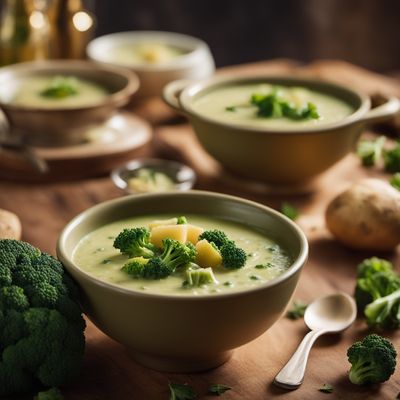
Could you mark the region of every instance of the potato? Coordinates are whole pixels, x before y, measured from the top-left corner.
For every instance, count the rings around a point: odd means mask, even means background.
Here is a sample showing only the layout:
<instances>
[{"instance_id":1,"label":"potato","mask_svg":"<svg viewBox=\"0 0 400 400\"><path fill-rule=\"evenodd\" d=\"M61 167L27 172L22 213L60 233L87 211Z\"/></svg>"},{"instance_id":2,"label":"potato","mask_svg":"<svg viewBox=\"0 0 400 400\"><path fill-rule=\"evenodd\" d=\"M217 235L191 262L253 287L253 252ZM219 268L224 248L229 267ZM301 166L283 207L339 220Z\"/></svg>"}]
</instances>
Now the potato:
<instances>
[{"instance_id":1,"label":"potato","mask_svg":"<svg viewBox=\"0 0 400 400\"><path fill-rule=\"evenodd\" d=\"M21 240L21 224L19 218L13 213L6 210L0 209L0 239L12 239Z\"/></svg>"},{"instance_id":2,"label":"potato","mask_svg":"<svg viewBox=\"0 0 400 400\"><path fill-rule=\"evenodd\" d=\"M214 268L219 266L222 262L222 258L218 250L211 244L206 240L204 239L197 242L196 246L197 254L196 259L196 263L200 266L205 268L209 267Z\"/></svg>"},{"instance_id":3,"label":"potato","mask_svg":"<svg viewBox=\"0 0 400 400\"><path fill-rule=\"evenodd\" d=\"M384 181L377 179L365 179L355 184L332 200L328 206L325 214L326 224L331 233L341 242L346 245L353 248L359 249L383 251L392 249L400 243L400 192Z\"/></svg>"},{"instance_id":4,"label":"potato","mask_svg":"<svg viewBox=\"0 0 400 400\"><path fill-rule=\"evenodd\" d=\"M198 241L200 234L204 233L204 229L200 227L191 224L187 224L187 241L193 243L191 244L196 244Z\"/></svg>"},{"instance_id":5,"label":"potato","mask_svg":"<svg viewBox=\"0 0 400 400\"><path fill-rule=\"evenodd\" d=\"M154 227L151 231L150 242L158 247L162 247L162 240L168 238L176 240L182 243L186 243L187 237L187 224L182 224L180 225L162 225Z\"/></svg>"}]
</instances>

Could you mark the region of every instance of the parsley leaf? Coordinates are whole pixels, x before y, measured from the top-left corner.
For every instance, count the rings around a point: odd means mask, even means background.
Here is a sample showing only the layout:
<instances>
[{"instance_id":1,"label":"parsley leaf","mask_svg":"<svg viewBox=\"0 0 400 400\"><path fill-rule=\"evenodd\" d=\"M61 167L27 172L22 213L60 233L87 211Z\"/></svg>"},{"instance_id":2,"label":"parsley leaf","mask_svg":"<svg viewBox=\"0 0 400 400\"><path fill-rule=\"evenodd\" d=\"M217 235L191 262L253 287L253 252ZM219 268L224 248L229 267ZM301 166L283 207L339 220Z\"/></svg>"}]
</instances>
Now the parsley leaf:
<instances>
[{"instance_id":1,"label":"parsley leaf","mask_svg":"<svg viewBox=\"0 0 400 400\"><path fill-rule=\"evenodd\" d=\"M326 383L322 385L321 388L317 389L321 392L326 393L333 393L334 388L333 387L331 384L328 384Z\"/></svg>"},{"instance_id":2,"label":"parsley leaf","mask_svg":"<svg viewBox=\"0 0 400 400\"><path fill-rule=\"evenodd\" d=\"M284 202L281 206L281 213L283 214L290 219L294 221L295 220L296 220L299 215L299 213L297 209L289 203L288 202Z\"/></svg>"},{"instance_id":3,"label":"parsley leaf","mask_svg":"<svg viewBox=\"0 0 400 400\"><path fill-rule=\"evenodd\" d=\"M208 394L219 396L226 392L226 391L231 390L231 387L228 386L223 384L211 384L208 390Z\"/></svg>"},{"instance_id":4,"label":"parsley leaf","mask_svg":"<svg viewBox=\"0 0 400 400\"><path fill-rule=\"evenodd\" d=\"M306 309L308 305L300 301L295 301L291 309L287 311L286 316L288 318L294 320L304 317L304 314Z\"/></svg>"},{"instance_id":5,"label":"parsley leaf","mask_svg":"<svg viewBox=\"0 0 400 400\"><path fill-rule=\"evenodd\" d=\"M78 94L77 84L77 80L75 78L71 77L55 76L57 77L53 78L50 84L51 85L39 93L43 97L59 99L65 98L71 96Z\"/></svg>"},{"instance_id":6,"label":"parsley leaf","mask_svg":"<svg viewBox=\"0 0 400 400\"><path fill-rule=\"evenodd\" d=\"M169 382L170 396L170 400L192 400L196 398L196 394L193 388L187 384L182 384Z\"/></svg>"},{"instance_id":7,"label":"parsley leaf","mask_svg":"<svg viewBox=\"0 0 400 400\"><path fill-rule=\"evenodd\" d=\"M385 136L381 136L374 140L360 140L357 147L357 154L361 159L363 166L372 166L380 160L382 154L384 143L385 145L386 138Z\"/></svg>"}]
</instances>

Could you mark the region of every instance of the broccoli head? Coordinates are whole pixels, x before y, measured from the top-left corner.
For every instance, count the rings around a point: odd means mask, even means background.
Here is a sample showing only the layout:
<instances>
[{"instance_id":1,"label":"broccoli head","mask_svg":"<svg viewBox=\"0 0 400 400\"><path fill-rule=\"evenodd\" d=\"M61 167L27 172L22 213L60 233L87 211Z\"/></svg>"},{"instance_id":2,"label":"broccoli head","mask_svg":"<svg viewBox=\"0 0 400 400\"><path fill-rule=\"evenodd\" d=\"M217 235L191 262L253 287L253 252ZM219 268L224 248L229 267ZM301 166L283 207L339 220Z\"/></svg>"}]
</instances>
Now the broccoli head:
<instances>
[{"instance_id":1,"label":"broccoli head","mask_svg":"<svg viewBox=\"0 0 400 400\"><path fill-rule=\"evenodd\" d=\"M207 284L218 284L218 282L214 275L212 268L200 268L192 269L190 268L185 271L185 280L182 286L198 287Z\"/></svg>"},{"instance_id":2,"label":"broccoli head","mask_svg":"<svg viewBox=\"0 0 400 400\"><path fill-rule=\"evenodd\" d=\"M143 257L135 257L131 259L120 269L123 271L127 273L135 278L140 278L143 274L143 270L145 266L149 261L150 260Z\"/></svg>"},{"instance_id":3,"label":"broccoli head","mask_svg":"<svg viewBox=\"0 0 400 400\"><path fill-rule=\"evenodd\" d=\"M85 325L78 302L78 292L72 281L65 273L59 261L24 242L4 239L0 241L0 269L1 273L0 292L0 396L27 392L39 384L49 387L67 384L79 375L84 348L84 331Z\"/></svg>"},{"instance_id":4,"label":"broccoli head","mask_svg":"<svg viewBox=\"0 0 400 400\"><path fill-rule=\"evenodd\" d=\"M389 379L394 372L396 367L396 351L392 344L387 339L375 334L370 334L361 341L355 343L348 349L347 354L349 362L352 364L349 374L349 378L352 383L359 385L379 383L383 382Z\"/></svg>"},{"instance_id":5,"label":"broccoli head","mask_svg":"<svg viewBox=\"0 0 400 400\"><path fill-rule=\"evenodd\" d=\"M124 229L115 239L113 246L118 249L124 254L130 257L141 257L150 258L154 256L156 249L154 245L150 241L150 231L143 227L138 228L128 229Z\"/></svg>"},{"instance_id":6,"label":"broccoli head","mask_svg":"<svg viewBox=\"0 0 400 400\"><path fill-rule=\"evenodd\" d=\"M223 231L215 229L213 230L207 230L202 233L199 237L199 241L204 239L211 243L214 243L218 249L221 249L221 247L228 243L232 242Z\"/></svg>"},{"instance_id":7,"label":"broccoli head","mask_svg":"<svg viewBox=\"0 0 400 400\"><path fill-rule=\"evenodd\" d=\"M388 261L374 257L363 261L358 267L358 274L355 292L355 297L359 311L364 312L369 325L378 328L395 328L400 326L400 277L393 269L393 265Z\"/></svg>"},{"instance_id":8,"label":"broccoli head","mask_svg":"<svg viewBox=\"0 0 400 400\"><path fill-rule=\"evenodd\" d=\"M239 248L232 242L229 242L221 247L220 251L222 258L222 263L225 268L234 269L242 268L245 264L247 259L247 254L243 249Z\"/></svg>"},{"instance_id":9,"label":"broccoli head","mask_svg":"<svg viewBox=\"0 0 400 400\"><path fill-rule=\"evenodd\" d=\"M178 225L183 224L187 224L188 222L186 217L184 216L180 216L178 217L177 218L177 223Z\"/></svg>"}]
</instances>

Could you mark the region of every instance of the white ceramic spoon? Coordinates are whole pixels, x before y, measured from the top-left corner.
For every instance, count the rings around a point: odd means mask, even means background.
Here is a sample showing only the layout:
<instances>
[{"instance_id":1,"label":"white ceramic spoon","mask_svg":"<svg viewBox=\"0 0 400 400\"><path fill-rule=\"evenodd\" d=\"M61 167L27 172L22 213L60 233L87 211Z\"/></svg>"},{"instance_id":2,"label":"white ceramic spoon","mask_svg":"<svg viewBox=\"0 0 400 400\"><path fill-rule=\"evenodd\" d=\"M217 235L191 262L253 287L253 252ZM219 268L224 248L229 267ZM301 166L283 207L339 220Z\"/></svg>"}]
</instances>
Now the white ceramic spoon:
<instances>
[{"instance_id":1,"label":"white ceramic spoon","mask_svg":"<svg viewBox=\"0 0 400 400\"><path fill-rule=\"evenodd\" d=\"M336 333L344 330L350 326L354 321L357 313L356 304L352 297L344 293L338 293L322 297L317 299L308 306L305 313L304 318L305 323L311 330L304 338L291 358L274 379L274 384L285 389L295 389L302 384L310 350L316 339L323 334L328 333Z\"/></svg>"}]
</instances>

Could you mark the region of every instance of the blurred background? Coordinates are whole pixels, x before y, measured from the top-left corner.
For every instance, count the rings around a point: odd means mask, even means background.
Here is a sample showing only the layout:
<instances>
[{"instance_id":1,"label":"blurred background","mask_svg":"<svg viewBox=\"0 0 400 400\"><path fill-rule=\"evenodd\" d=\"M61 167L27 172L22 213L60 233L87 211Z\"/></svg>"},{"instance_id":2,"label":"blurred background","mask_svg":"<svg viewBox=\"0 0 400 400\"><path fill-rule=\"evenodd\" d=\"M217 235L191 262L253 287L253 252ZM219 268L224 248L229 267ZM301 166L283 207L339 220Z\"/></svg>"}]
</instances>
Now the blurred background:
<instances>
[{"instance_id":1,"label":"blurred background","mask_svg":"<svg viewBox=\"0 0 400 400\"><path fill-rule=\"evenodd\" d=\"M12 62L12 53L16 47L29 45L24 55L19 51L20 60L36 58L83 57L84 45L91 37L124 30L165 30L189 34L203 39L209 44L218 66L222 66L275 58L290 58L306 62L315 59L325 58L345 60L379 72L388 72L400 70L400 27L400 0L288 0L282 1L258 0L103 0L0 0L0 63L5 64Z\"/></svg>"}]
</instances>

